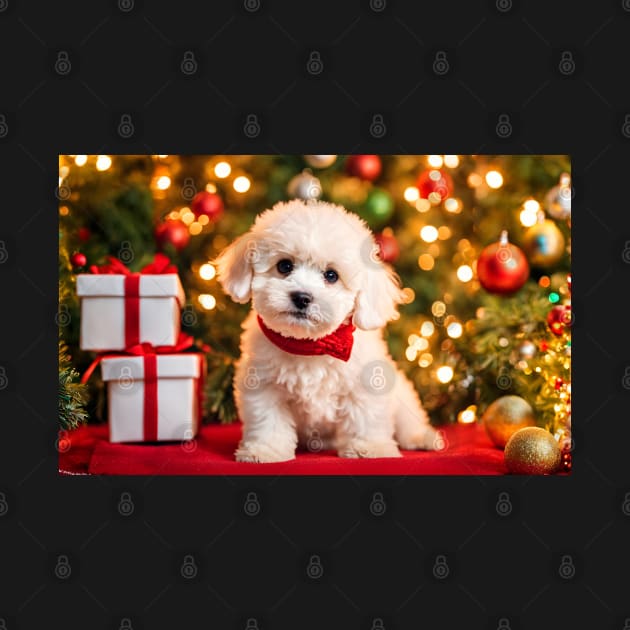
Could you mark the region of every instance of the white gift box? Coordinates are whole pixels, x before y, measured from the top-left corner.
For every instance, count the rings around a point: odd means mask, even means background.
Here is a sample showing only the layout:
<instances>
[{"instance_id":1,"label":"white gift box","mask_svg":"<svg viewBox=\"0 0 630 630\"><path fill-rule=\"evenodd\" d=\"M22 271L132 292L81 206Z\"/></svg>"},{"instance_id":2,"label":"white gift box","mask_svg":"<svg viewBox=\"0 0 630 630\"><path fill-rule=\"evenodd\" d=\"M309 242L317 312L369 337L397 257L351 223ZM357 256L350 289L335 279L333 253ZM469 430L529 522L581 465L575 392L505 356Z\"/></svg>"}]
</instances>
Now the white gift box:
<instances>
[{"instance_id":1,"label":"white gift box","mask_svg":"<svg viewBox=\"0 0 630 630\"><path fill-rule=\"evenodd\" d=\"M121 274L79 274L77 278L77 293L81 300L81 320L80 343L81 349L98 351L123 350L127 347L125 329L131 322L126 322L125 279L129 277ZM177 274L143 274L139 276L138 297L138 319L136 323L140 338L135 343L150 343L155 346L174 345L177 341L180 331L180 308L185 302L184 290Z\"/></svg>"},{"instance_id":2,"label":"white gift box","mask_svg":"<svg viewBox=\"0 0 630 630\"><path fill-rule=\"evenodd\" d=\"M129 442L181 440L190 440L197 434L201 413L201 390L204 375L205 357L198 353L151 355L155 361L157 377L153 386L147 387L145 380L145 357L128 355L101 359L102 378L108 385L109 428L110 442ZM154 409L151 433L147 434L147 421L145 414L147 407ZM154 396L153 402L146 399L152 392Z\"/></svg>"}]
</instances>

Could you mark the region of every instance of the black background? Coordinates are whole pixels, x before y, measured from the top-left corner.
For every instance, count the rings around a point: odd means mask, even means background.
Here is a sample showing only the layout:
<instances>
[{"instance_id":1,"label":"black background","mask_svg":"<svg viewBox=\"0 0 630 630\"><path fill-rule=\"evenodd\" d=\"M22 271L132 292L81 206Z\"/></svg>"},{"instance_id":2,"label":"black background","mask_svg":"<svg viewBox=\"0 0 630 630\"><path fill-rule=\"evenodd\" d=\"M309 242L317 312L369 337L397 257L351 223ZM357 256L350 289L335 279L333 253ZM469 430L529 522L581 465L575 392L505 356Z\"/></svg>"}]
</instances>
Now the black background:
<instances>
[{"instance_id":1,"label":"black background","mask_svg":"<svg viewBox=\"0 0 630 630\"><path fill-rule=\"evenodd\" d=\"M0 0L0 238L8 255L0 267L2 313L0 403L0 599L0 628L258 628L326 628L536 629L629 627L630 518L622 510L629 487L628 452L630 392L622 383L630 358L627 297L630 268L621 255L630 236L629 182L630 130L622 128L630 109L630 2L619 0L582 3L514 0L407 2L388 0L304 3L286 0L157 3L149 0L31 2ZM574 357L573 397L575 444L573 475L563 478L70 478L57 475L56 439L57 153L316 153L570 153L573 159ZM249 114L257 115L261 134L249 139L242 129ZM179 67L186 51L194 51L197 72L186 76ZM121 115L130 114L135 133L128 139L117 134ZM135 510L127 517L117 510L121 492L130 492ZM500 491L509 493L513 509L504 517L495 508ZM54 576L60 555L66 555L72 573L65 580ZM249 492L255 492L261 511L249 517L243 508ZM197 571L189 580L180 571L185 555L193 555ZM376 517L369 508L375 492L381 492L387 509ZM450 569L445 579L437 579L432 569L439 554ZM507 138L497 135L498 117L507 114L512 130ZM378 139L369 133L375 115L381 116L386 132ZM435 55L445 51L448 72L434 73ZM61 51L71 64L66 76L54 71ZM314 579L306 568L316 555L324 572ZM313 50L319 53L320 74L307 72ZM558 569L567 554L574 569L566 580ZM571 52L571 73L562 74L560 61Z\"/></svg>"}]
</instances>

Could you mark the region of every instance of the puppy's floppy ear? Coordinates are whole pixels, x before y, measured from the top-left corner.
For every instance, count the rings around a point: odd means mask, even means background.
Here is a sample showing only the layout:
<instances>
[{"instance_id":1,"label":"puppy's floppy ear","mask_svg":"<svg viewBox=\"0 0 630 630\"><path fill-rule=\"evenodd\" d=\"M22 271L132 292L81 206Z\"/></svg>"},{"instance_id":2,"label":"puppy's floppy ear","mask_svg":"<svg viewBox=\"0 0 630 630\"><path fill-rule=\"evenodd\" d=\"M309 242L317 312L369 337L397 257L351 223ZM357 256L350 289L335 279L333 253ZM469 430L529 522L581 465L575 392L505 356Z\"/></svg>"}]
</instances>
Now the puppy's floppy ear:
<instances>
[{"instance_id":1,"label":"puppy's floppy ear","mask_svg":"<svg viewBox=\"0 0 630 630\"><path fill-rule=\"evenodd\" d=\"M356 297L353 318L353 324L362 330L369 330L381 328L388 322L399 317L396 306L404 302L404 295L400 288L400 282L396 273L388 266L376 261L370 261L370 264L366 265L363 271L359 289Z\"/></svg>"},{"instance_id":2,"label":"puppy's floppy ear","mask_svg":"<svg viewBox=\"0 0 630 630\"><path fill-rule=\"evenodd\" d=\"M257 256L257 250L255 241L250 232L238 238L224 250L214 261L218 271L218 279L224 290L236 303L247 303L251 297L251 286L253 275L253 265Z\"/></svg>"}]
</instances>

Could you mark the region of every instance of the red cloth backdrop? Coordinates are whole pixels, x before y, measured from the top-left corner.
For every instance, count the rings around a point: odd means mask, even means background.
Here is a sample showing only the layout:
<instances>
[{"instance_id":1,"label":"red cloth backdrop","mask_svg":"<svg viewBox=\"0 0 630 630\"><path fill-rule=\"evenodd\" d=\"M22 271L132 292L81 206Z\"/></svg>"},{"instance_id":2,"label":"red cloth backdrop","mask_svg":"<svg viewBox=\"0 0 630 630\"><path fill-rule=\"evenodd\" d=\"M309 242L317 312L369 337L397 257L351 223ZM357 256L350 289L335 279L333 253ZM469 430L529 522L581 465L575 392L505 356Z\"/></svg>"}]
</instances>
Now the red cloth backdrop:
<instances>
[{"instance_id":1,"label":"red cloth backdrop","mask_svg":"<svg viewBox=\"0 0 630 630\"><path fill-rule=\"evenodd\" d=\"M253 464L239 463L234 460L234 453L241 435L241 425L236 423L229 425L204 425L195 440L182 443L178 442L146 444L113 444L107 441L108 427L104 425L88 425L68 433L69 449L59 454L59 471L63 474L150 475L405 475L502 475L507 473L502 450L493 446L481 425L454 425L443 428L447 447L439 452L403 451L403 458L355 459L339 458L334 451L298 452L296 459L288 462L269 464Z\"/></svg>"}]
</instances>

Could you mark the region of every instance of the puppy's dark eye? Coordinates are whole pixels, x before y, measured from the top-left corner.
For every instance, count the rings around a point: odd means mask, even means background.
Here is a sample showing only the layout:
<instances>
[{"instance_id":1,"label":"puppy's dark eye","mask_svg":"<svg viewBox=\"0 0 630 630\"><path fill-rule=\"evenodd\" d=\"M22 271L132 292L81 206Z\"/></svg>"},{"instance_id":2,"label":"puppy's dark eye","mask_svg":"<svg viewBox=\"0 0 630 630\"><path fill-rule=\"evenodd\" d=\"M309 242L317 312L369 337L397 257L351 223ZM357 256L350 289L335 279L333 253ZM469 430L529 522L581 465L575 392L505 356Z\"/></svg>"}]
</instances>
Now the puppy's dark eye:
<instances>
[{"instance_id":1,"label":"puppy's dark eye","mask_svg":"<svg viewBox=\"0 0 630 630\"><path fill-rule=\"evenodd\" d=\"M324 272L324 277L327 282L332 284L333 283L337 282L338 278L339 278L338 274L335 270L331 269L329 269Z\"/></svg>"},{"instance_id":2,"label":"puppy's dark eye","mask_svg":"<svg viewBox=\"0 0 630 630\"><path fill-rule=\"evenodd\" d=\"M282 275L286 275L290 274L293 269L293 263L288 259L282 259L276 264L277 269Z\"/></svg>"}]
</instances>

